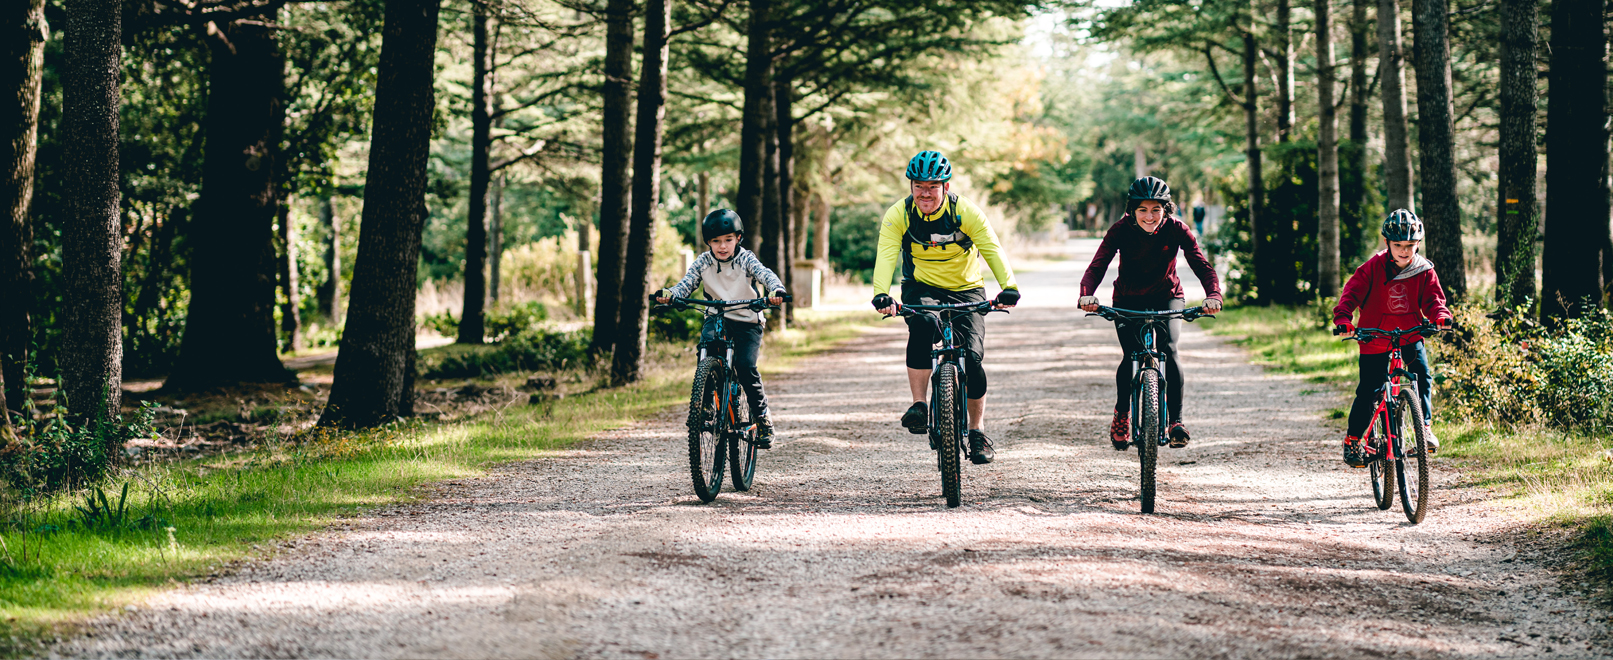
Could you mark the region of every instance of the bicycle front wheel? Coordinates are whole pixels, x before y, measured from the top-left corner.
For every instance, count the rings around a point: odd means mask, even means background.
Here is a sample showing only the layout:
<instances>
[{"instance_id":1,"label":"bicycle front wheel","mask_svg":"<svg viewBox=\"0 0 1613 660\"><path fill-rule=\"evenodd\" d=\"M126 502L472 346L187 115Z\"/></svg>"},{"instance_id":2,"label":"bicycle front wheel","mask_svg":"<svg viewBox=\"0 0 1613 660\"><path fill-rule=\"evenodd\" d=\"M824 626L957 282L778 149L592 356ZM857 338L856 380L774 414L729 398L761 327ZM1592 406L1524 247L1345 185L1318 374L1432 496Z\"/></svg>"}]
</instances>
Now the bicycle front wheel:
<instances>
[{"instance_id":1,"label":"bicycle front wheel","mask_svg":"<svg viewBox=\"0 0 1613 660\"><path fill-rule=\"evenodd\" d=\"M737 491L748 491L752 485L759 450L754 445L756 430L749 419L749 405L741 388L735 384L730 384L731 391L729 413L733 435L728 443L729 465L732 487Z\"/></svg>"},{"instance_id":2,"label":"bicycle front wheel","mask_svg":"<svg viewBox=\"0 0 1613 660\"><path fill-rule=\"evenodd\" d=\"M1368 445L1374 448L1380 458L1369 465L1375 505L1381 510L1387 510L1393 505L1396 493L1396 462L1388 457L1388 447L1381 426L1375 422L1367 438Z\"/></svg>"},{"instance_id":3,"label":"bicycle front wheel","mask_svg":"<svg viewBox=\"0 0 1613 660\"><path fill-rule=\"evenodd\" d=\"M708 503L714 500L720 491L723 478L724 457L722 452L726 425L722 417L722 376L724 365L720 359L709 357L699 362L693 383L687 419L689 463L695 492L702 502Z\"/></svg>"},{"instance_id":4,"label":"bicycle front wheel","mask_svg":"<svg viewBox=\"0 0 1613 660\"><path fill-rule=\"evenodd\" d=\"M938 368L935 389L935 409L938 413L933 432L937 434L939 442L938 465L941 475L943 493L949 508L959 506L961 502L961 425L957 413L960 407L958 399L960 394L957 365L945 362Z\"/></svg>"},{"instance_id":5,"label":"bicycle front wheel","mask_svg":"<svg viewBox=\"0 0 1613 660\"><path fill-rule=\"evenodd\" d=\"M1137 446L1140 463L1140 489L1139 496L1142 513L1153 513L1155 509L1156 472L1158 451L1163 431L1160 414L1160 387L1159 374L1151 369L1143 369L1140 374L1139 393L1137 403L1140 421L1133 433Z\"/></svg>"},{"instance_id":6,"label":"bicycle front wheel","mask_svg":"<svg viewBox=\"0 0 1613 660\"><path fill-rule=\"evenodd\" d=\"M1396 403L1398 413L1394 416L1400 431L1397 435L1400 439L1402 460L1397 462L1397 473L1401 496L1402 508L1408 520L1413 524L1420 523L1425 517L1429 492L1430 468L1427 455L1427 444L1423 411L1414 388L1407 386L1400 390ZM1410 426L1409 432L1403 427Z\"/></svg>"}]
</instances>

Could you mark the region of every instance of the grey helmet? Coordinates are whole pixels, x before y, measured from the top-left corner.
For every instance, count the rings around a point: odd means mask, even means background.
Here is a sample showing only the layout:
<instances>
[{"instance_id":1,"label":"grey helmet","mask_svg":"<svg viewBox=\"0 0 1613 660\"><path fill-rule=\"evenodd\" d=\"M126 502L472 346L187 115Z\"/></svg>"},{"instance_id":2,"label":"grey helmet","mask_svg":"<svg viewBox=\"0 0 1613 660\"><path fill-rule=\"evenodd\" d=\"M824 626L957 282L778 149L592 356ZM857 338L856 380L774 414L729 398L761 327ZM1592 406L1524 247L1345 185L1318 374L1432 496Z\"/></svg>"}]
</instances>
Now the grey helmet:
<instances>
[{"instance_id":1,"label":"grey helmet","mask_svg":"<svg viewBox=\"0 0 1613 660\"><path fill-rule=\"evenodd\" d=\"M1396 209L1387 215L1382 224L1381 233L1383 237L1389 241L1423 241L1425 236L1424 224L1414 212L1406 209Z\"/></svg>"},{"instance_id":2,"label":"grey helmet","mask_svg":"<svg viewBox=\"0 0 1613 660\"><path fill-rule=\"evenodd\" d=\"M708 242L714 238L729 234L736 234L743 235L744 231L743 219L734 211L727 209L719 209L711 212L704 218L701 224L701 231L702 241Z\"/></svg>"}]
</instances>

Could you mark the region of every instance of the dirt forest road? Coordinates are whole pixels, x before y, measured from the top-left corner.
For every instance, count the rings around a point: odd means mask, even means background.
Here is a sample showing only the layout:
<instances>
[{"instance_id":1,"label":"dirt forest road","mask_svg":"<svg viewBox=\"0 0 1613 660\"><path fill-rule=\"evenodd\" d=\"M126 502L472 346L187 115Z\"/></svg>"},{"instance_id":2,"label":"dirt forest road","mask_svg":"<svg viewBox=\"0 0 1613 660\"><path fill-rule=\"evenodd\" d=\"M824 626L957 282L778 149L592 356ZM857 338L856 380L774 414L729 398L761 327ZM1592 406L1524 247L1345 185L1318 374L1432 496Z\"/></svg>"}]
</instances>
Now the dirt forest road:
<instances>
[{"instance_id":1,"label":"dirt forest road","mask_svg":"<svg viewBox=\"0 0 1613 660\"><path fill-rule=\"evenodd\" d=\"M1339 405L1334 393L1308 394L1302 381L1263 374L1233 347L1192 327L1181 344L1188 374L1187 420L1195 438L1190 448L1162 451L1158 514L1138 514L1135 454L1114 452L1105 438L1118 351L1111 326L1074 309L1075 289L1093 242L1071 242L1076 258L1021 276L1027 305L988 322L989 430L997 441L998 461L988 466L965 465L964 506L946 510L928 444L896 424L907 403L902 361L903 328L894 321L769 383L782 438L762 459L755 489L700 506L690 488L681 408L546 459L508 466L487 478L446 484L434 499L373 514L304 541L275 558L214 582L171 591L55 649L59 655L117 657L533 657L537 658L838 657L1608 657L1608 616L1560 592L1558 579L1504 533L1519 524L1477 490L1454 490L1450 465L1439 464L1433 511L1421 526L1372 507L1366 474L1339 463L1336 430L1321 423L1320 411Z\"/></svg>"}]
</instances>

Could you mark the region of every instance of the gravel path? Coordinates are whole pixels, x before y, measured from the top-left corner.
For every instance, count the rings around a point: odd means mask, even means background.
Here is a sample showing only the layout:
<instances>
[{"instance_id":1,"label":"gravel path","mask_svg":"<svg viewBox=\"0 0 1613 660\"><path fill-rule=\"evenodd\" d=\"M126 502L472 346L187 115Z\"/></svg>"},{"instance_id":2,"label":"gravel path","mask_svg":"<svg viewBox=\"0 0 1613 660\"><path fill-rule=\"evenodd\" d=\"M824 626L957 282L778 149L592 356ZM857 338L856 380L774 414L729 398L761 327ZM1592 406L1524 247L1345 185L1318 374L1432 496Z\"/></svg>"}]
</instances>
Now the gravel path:
<instances>
[{"instance_id":1,"label":"gravel path","mask_svg":"<svg viewBox=\"0 0 1613 660\"><path fill-rule=\"evenodd\" d=\"M689 485L680 408L547 459L508 466L487 478L442 484L436 497L417 505L383 510L303 541L278 557L213 582L159 594L147 607L99 622L92 634L55 648L58 655L138 657L983 657L1435 657L1520 656L1608 657L1608 616L1561 592L1556 577L1506 534L1518 525L1479 491L1452 489L1457 477L1440 462L1429 520L1417 527L1372 506L1365 471L1346 469L1337 458L1337 430L1324 425L1318 412L1339 405L1332 393L1306 394L1302 381L1263 374L1235 349L1192 328L1181 343L1188 374L1187 420L1196 437L1189 449L1162 450L1158 515L1137 514L1134 454L1110 450L1105 436L1118 351L1111 327L1068 307L1085 258L1023 275L1028 305L990 320L988 429L996 439L999 459L989 466L965 465L964 507L946 510L928 444L895 423L906 402L899 324L892 322L770 384L782 437L762 458L755 489L700 506Z\"/></svg>"}]
</instances>

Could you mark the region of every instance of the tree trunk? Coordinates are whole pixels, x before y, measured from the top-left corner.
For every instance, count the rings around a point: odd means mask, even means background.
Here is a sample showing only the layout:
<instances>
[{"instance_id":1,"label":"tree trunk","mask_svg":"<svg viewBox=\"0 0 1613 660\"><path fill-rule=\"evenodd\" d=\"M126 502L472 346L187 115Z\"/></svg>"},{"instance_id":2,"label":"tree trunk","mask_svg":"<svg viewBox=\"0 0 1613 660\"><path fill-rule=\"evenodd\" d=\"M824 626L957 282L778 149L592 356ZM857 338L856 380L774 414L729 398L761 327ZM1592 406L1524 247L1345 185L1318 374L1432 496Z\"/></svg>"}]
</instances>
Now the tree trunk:
<instances>
[{"instance_id":1,"label":"tree trunk","mask_svg":"<svg viewBox=\"0 0 1613 660\"><path fill-rule=\"evenodd\" d=\"M763 222L764 162L768 156L768 135L773 103L770 40L768 20L772 0L749 0L750 14L747 37L745 93L741 130L738 191L735 200L736 211L746 225L745 247L760 255L762 251Z\"/></svg>"},{"instance_id":2,"label":"tree trunk","mask_svg":"<svg viewBox=\"0 0 1613 660\"><path fill-rule=\"evenodd\" d=\"M1334 100L1335 65L1331 29L1330 0L1315 0L1315 34L1318 63L1317 79L1319 128L1318 138L1319 188L1318 273L1318 294L1324 298L1331 298L1338 295L1340 279L1340 235L1339 216L1340 201L1336 111Z\"/></svg>"},{"instance_id":3,"label":"tree trunk","mask_svg":"<svg viewBox=\"0 0 1613 660\"><path fill-rule=\"evenodd\" d=\"M1536 145L1537 75L1536 63L1538 12L1535 0L1504 0L1500 9L1501 26L1497 208L1496 301L1504 306L1517 306L1536 295L1535 265L1538 212L1536 185L1538 158Z\"/></svg>"},{"instance_id":4,"label":"tree trunk","mask_svg":"<svg viewBox=\"0 0 1613 660\"><path fill-rule=\"evenodd\" d=\"M781 269L775 269L787 287L793 284L795 246L798 241L793 230L794 185L793 174L793 130L794 126L793 109L793 81L789 78L775 79L775 102L778 172L778 207L777 216L779 224ZM779 315L785 321L793 320L793 304L785 303Z\"/></svg>"},{"instance_id":5,"label":"tree trunk","mask_svg":"<svg viewBox=\"0 0 1613 660\"><path fill-rule=\"evenodd\" d=\"M501 175L491 182L492 188L489 204L489 258L490 266L489 299L495 306L500 300L501 266L503 234L502 229L502 197L505 185L505 177Z\"/></svg>"},{"instance_id":6,"label":"tree trunk","mask_svg":"<svg viewBox=\"0 0 1613 660\"><path fill-rule=\"evenodd\" d=\"M807 259L808 245L808 239L811 223L812 199L813 195L811 191L798 190L792 201L790 219L792 240L792 253L790 259L792 263Z\"/></svg>"},{"instance_id":7,"label":"tree trunk","mask_svg":"<svg viewBox=\"0 0 1613 660\"><path fill-rule=\"evenodd\" d=\"M781 196L779 172L779 146L776 117L770 116L765 131L765 155L763 165L762 205L760 226L762 237L760 258L764 265L782 277L786 273L787 249L784 233L784 224L780 209ZM767 317L767 329L780 330L784 328L785 314L772 314ZM770 115L775 112L771 97L768 103Z\"/></svg>"},{"instance_id":8,"label":"tree trunk","mask_svg":"<svg viewBox=\"0 0 1613 660\"><path fill-rule=\"evenodd\" d=\"M117 0L80 0L67 3L61 117L63 197L66 212L62 224L62 344L59 363L62 381L60 392L73 419L79 423L105 423L118 416L121 403L121 315L123 300L121 288L121 235L119 175L119 129L121 49L121 2ZM116 459L120 454L115 446L107 446L108 455ZM107 433L104 437L115 442L117 434Z\"/></svg>"},{"instance_id":9,"label":"tree trunk","mask_svg":"<svg viewBox=\"0 0 1613 660\"><path fill-rule=\"evenodd\" d=\"M340 323L341 311L341 272L342 266L340 256L340 221L335 214L331 198L327 196L320 198L320 218L325 231L325 250L323 259L327 276L318 289L320 311L330 324L334 325Z\"/></svg>"},{"instance_id":10,"label":"tree trunk","mask_svg":"<svg viewBox=\"0 0 1613 660\"><path fill-rule=\"evenodd\" d=\"M705 217L711 211L710 198L710 174L706 171L702 171L698 173L698 187L696 227L697 245L700 241L698 228Z\"/></svg>"},{"instance_id":11,"label":"tree trunk","mask_svg":"<svg viewBox=\"0 0 1613 660\"><path fill-rule=\"evenodd\" d=\"M1402 45L1398 0L1378 0L1377 23L1380 57L1380 79L1384 118L1385 160L1384 175L1387 191L1386 210L1391 211L1398 209L1414 210L1411 155L1404 92L1404 67L1405 51Z\"/></svg>"},{"instance_id":12,"label":"tree trunk","mask_svg":"<svg viewBox=\"0 0 1613 660\"><path fill-rule=\"evenodd\" d=\"M1278 0L1276 11L1276 23L1273 28L1277 42L1278 59L1277 64L1277 143L1286 143L1290 140L1294 119L1294 53L1292 38L1291 0Z\"/></svg>"},{"instance_id":13,"label":"tree trunk","mask_svg":"<svg viewBox=\"0 0 1613 660\"><path fill-rule=\"evenodd\" d=\"M289 202L283 202L279 204L278 219L279 241L281 249L278 258L279 285L282 293L281 312L281 333L284 338L284 351L293 352L301 349L300 332L300 306L298 294L298 276L295 249L295 231L291 224Z\"/></svg>"},{"instance_id":14,"label":"tree trunk","mask_svg":"<svg viewBox=\"0 0 1613 660\"><path fill-rule=\"evenodd\" d=\"M823 194L814 194L813 199L817 206L817 213L816 228L814 238L814 244L813 258L819 261L822 268L828 269L832 268L829 258L829 241L831 225L831 208Z\"/></svg>"},{"instance_id":15,"label":"tree trunk","mask_svg":"<svg viewBox=\"0 0 1613 660\"><path fill-rule=\"evenodd\" d=\"M1246 32L1243 39L1244 103L1246 134L1246 160L1248 183L1248 219L1252 239L1251 260L1254 272L1259 301L1264 304L1271 302L1275 287L1273 283L1274 266L1270 263L1268 242L1265 237L1266 226L1263 212L1264 194L1262 159L1260 143L1256 65L1258 58L1258 45L1252 33Z\"/></svg>"},{"instance_id":16,"label":"tree trunk","mask_svg":"<svg viewBox=\"0 0 1613 660\"><path fill-rule=\"evenodd\" d=\"M1341 183L1340 223L1342 236L1344 227L1348 227L1351 240L1346 246L1341 236L1341 269L1347 272L1352 264L1342 262L1345 255L1353 259L1360 253L1364 229L1368 226L1366 203L1368 180L1367 158L1369 137L1368 124L1370 95L1367 65L1369 47L1367 6L1373 0L1353 0L1350 27L1351 35L1349 133L1349 146L1341 154L1341 166L1347 173L1348 186Z\"/></svg>"},{"instance_id":17,"label":"tree trunk","mask_svg":"<svg viewBox=\"0 0 1613 660\"><path fill-rule=\"evenodd\" d=\"M352 428L376 426L413 413L415 290L422 230L426 212L427 164L434 106L433 73L440 0L388 0L385 11L382 48L378 65L366 191L346 327L335 369L333 387L319 424Z\"/></svg>"},{"instance_id":18,"label":"tree trunk","mask_svg":"<svg viewBox=\"0 0 1613 660\"><path fill-rule=\"evenodd\" d=\"M1448 0L1413 0L1418 110L1418 139L1423 208L1421 215L1426 228L1425 251L1435 267L1446 294L1453 300L1462 298L1466 292L1465 265L1457 187L1454 141L1452 82L1448 37ZM1605 89L1605 82L1596 89Z\"/></svg>"},{"instance_id":19,"label":"tree trunk","mask_svg":"<svg viewBox=\"0 0 1613 660\"><path fill-rule=\"evenodd\" d=\"M199 389L240 382L289 382L296 377L279 362L274 314L277 265L274 224L281 204L276 177L279 139L282 133L284 60L272 30L257 20L233 22L218 28L212 39L202 188L191 224L191 299L179 355L165 386L174 389ZM264 18L272 23L273 12Z\"/></svg>"},{"instance_id":20,"label":"tree trunk","mask_svg":"<svg viewBox=\"0 0 1613 660\"><path fill-rule=\"evenodd\" d=\"M1606 43L1604 38L1601 0L1556 0L1552 5L1551 18L1546 147L1547 163L1545 234L1543 266L1542 317L1559 318L1579 316L1600 305L1602 292L1600 254L1608 220L1601 197L1601 163L1607 156L1605 130Z\"/></svg>"},{"instance_id":21,"label":"tree trunk","mask_svg":"<svg viewBox=\"0 0 1613 660\"><path fill-rule=\"evenodd\" d=\"M489 44L488 26L489 8L485 0L472 0L473 68L471 115L472 128L463 305L456 344L482 345L485 332L483 314L486 295L485 267L487 250L487 234L486 219L490 177L489 156L491 145L491 59L495 54Z\"/></svg>"},{"instance_id":22,"label":"tree trunk","mask_svg":"<svg viewBox=\"0 0 1613 660\"><path fill-rule=\"evenodd\" d=\"M602 96L603 107L602 132L603 143L599 223L600 235L596 279L594 331L591 349L596 355L614 351L622 330L619 326L619 310L623 303L622 294L629 215L628 165L632 144L629 136L631 69L634 0L609 0L606 11L607 31L604 82Z\"/></svg>"},{"instance_id":23,"label":"tree trunk","mask_svg":"<svg viewBox=\"0 0 1613 660\"><path fill-rule=\"evenodd\" d=\"M648 0L646 4L636 123L631 220L621 306L621 332L612 365L612 381L616 386L640 380L643 356L647 340L647 297L652 285L650 280L654 256L654 242L666 104L671 0Z\"/></svg>"},{"instance_id":24,"label":"tree trunk","mask_svg":"<svg viewBox=\"0 0 1613 660\"><path fill-rule=\"evenodd\" d=\"M0 72L0 89L17 91L0 108L0 167L5 167L0 188L0 264L0 382L0 410L22 410L25 402L27 364L31 350L32 267L31 245L33 238L30 209L32 199L45 44L49 32L44 13L44 0L24 0L0 14L0 34L7 35ZM9 416L0 414L0 427L9 425Z\"/></svg>"}]
</instances>

